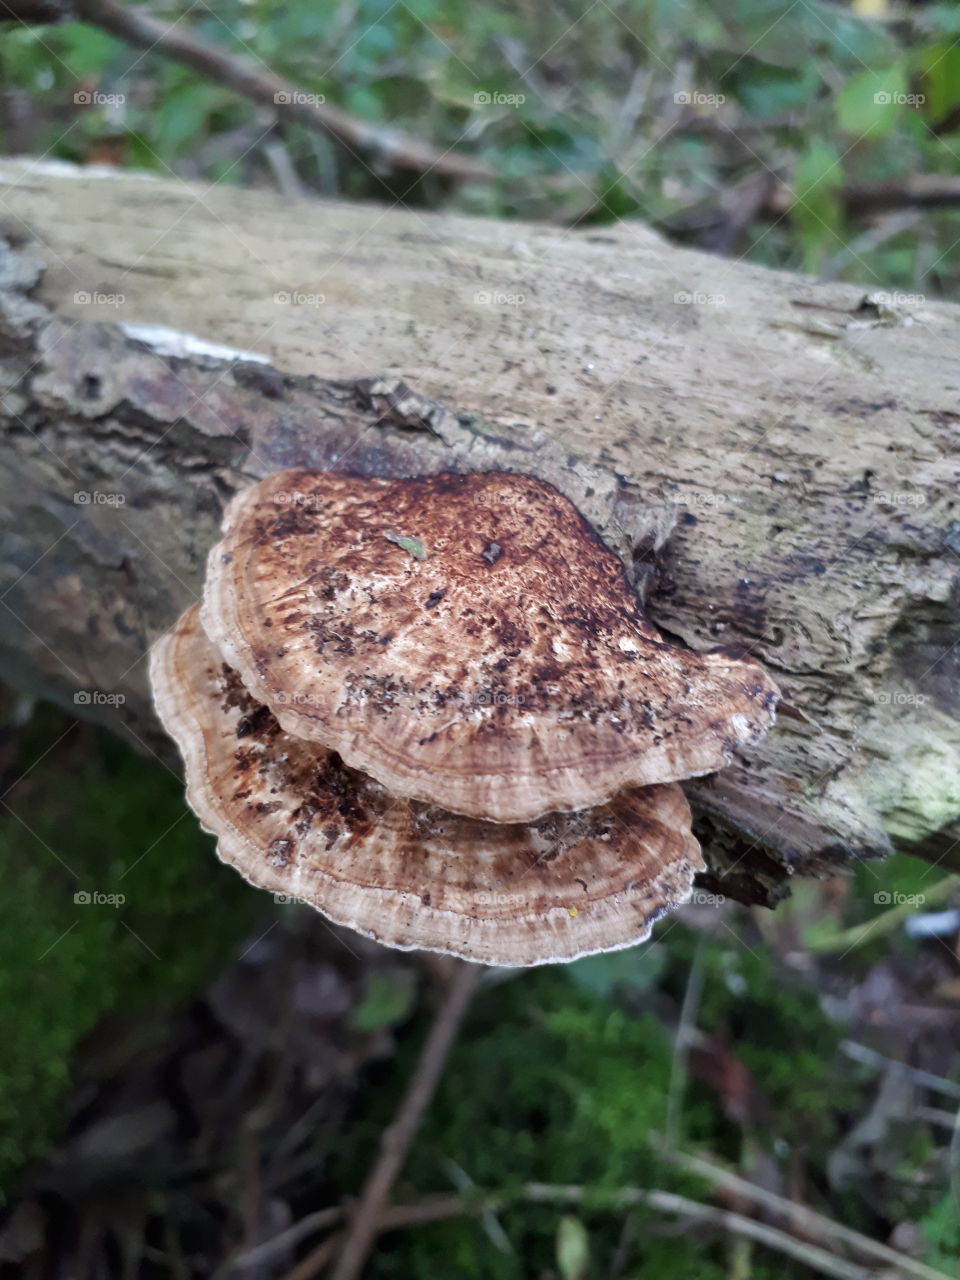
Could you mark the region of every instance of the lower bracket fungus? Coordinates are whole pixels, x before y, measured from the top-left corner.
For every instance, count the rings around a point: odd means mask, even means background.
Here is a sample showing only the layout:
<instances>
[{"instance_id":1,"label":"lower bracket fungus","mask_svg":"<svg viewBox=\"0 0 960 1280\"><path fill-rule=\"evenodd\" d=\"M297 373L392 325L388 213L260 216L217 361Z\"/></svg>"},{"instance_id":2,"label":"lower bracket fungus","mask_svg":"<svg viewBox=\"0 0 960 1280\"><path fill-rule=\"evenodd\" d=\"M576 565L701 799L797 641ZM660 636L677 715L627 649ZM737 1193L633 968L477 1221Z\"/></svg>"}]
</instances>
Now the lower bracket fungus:
<instances>
[{"instance_id":1,"label":"lower bracket fungus","mask_svg":"<svg viewBox=\"0 0 960 1280\"><path fill-rule=\"evenodd\" d=\"M204 828L218 836L218 855L256 886L311 904L330 919L396 948L433 950L492 965L524 966L565 960L630 946L646 939L656 919L690 897L695 872L704 869L699 846L690 829L690 810L676 783L622 789L608 804L574 813L550 813L529 824L493 823L447 812L433 805L393 795L378 781L344 764L336 753L287 733L270 709L258 702L204 634L195 605L151 649L150 672L159 717L180 748L185 767L188 801Z\"/></svg>"}]
</instances>

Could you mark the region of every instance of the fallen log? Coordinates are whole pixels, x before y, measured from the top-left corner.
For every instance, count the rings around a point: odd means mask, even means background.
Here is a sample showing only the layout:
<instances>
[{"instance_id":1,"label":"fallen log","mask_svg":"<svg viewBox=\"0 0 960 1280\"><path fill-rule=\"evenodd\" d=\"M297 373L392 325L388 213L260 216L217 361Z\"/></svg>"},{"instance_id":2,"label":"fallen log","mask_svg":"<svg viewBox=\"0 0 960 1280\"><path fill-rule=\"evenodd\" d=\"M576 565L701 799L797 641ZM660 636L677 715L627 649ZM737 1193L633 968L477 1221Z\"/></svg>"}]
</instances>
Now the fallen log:
<instances>
[{"instance_id":1,"label":"fallen log","mask_svg":"<svg viewBox=\"0 0 960 1280\"><path fill-rule=\"evenodd\" d=\"M694 647L743 647L764 662L785 693L778 729L733 768L688 785L712 869L707 886L743 901L776 902L793 874L827 876L897 847L960 866L960 513L957 508L960 307L870 287L828 283L671 247L638 223L584 231L316 201L292 203L270 194L13 160L0 162L0 354L3 368L0 589L0 661L6 678L109 723L150 749L164 749L149 704L143 653L196 595L224 502L242 485L281 466L308 465L387 475L498 468L540 475L566 492L624 561L658 627Z\"/></svg>"}]
</instances>

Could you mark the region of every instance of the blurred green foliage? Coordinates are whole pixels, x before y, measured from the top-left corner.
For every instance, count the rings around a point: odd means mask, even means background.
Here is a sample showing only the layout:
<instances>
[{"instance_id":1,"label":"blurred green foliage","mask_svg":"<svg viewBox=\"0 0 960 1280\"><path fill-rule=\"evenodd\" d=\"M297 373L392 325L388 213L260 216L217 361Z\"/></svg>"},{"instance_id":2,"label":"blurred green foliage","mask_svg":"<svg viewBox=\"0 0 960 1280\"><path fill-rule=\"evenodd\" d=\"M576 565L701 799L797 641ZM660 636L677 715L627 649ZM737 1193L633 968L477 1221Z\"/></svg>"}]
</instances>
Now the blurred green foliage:
<instances>
[{"instance_id":1,"label":"blurred green foliage","mask_svg":"<svg viewBox=\"0 0 960 1280\"><path fill-rule=\"evenodd\" d=\"M120 1006L162 1009L187 996L236 948L264 902L214 858L212 843L185 808L180 780L155 762L135 755L106 732L73 725L48 710L33 723L13 774L24 779L6 795L0 814L0 1037L4 1057L0 1073L0 1189L18 1166L43 1150L57 1134L57 1116L76 1044L104 1013Z\"/></svg>"},{"instance_id":2,"label":"blurred green foliage","mask_svg":"<svg viewBox=\"0 0 960 1280\"><path fill-rule=\"evenodd\" d=\"M956 1272L957 1260L960 1256L960 1206L955 1192L944 1196L922 1219L920 1225L930 1245L926 1260L929 1265L940 1268L948 1275Z\"/></svg>"},{"instance_id":3,"label":"blurred green foliage","mask_svg":"<svg viewBox=\"0 0 960 1280\"><path fill-rule=\"evenodd\" d=\"M400 1198L476 1188L516 1197L499 1214L453 1220L387 1237L371 1265L378 1280L414 1274L458 1274L469 1280L515 1280L559 1266L563 1274L603 1275L618 1246L625 1216L609 1199L623 1186L657 1187L704 1200L710 1191L658 1158L650 1136L671 1129L678 1149L704 1149L736 1169L754 1149L775 1153L785 1168L821 1169L864 1103L864 1072L837 1052L843 1028L829 1021L816 986L790 974L753 932L743 941L728 928L708 936L668 920L652 945L509 977L480 992L397 1190ZM5 1049L0 1079L0 1177L12 1188L18 1168L57 1141L76 1046L106 1012L140 1010L154 1024L234 954L267 900L220 864L184 804L180 782L158 762L136 756L110 736L45 709L25 734L0 823L0 1030ZM330 1200L359 1184L408 1077L429 1015L414 986L412 969L400 968L371 978L349 1021L355 1031L396 1030L399 1047L365 1080L359 1116L348 1118L348 1142L334 1134L325 1145ZM719 1280L728 1273L724 1242L665 1232L663 1218L633 1207L629 1214L636 1261L627 1280L677 1273ZM958 1241L945 1188L911 1176L930 1159L929 1143L913 1152L904 1147L903 1205L927 1233L931 1264L947 1259ZM874 894L914 891L929 869L901 856L858 873L866 878L850 897L869 917ZM663 1015L682 1007L691 983L700 988L694 1015L708 1069L686 1073L676 1057L675 1032ZM528 1203L520 1191L530 1181L582 1184L593 1192L575 1207ZM870 1233L869 1209L852 1196L843 1220ZM757 1280L773 1280L779 1263L760 1250L752 1273Z\"/></svg>"},{"instance_id":4,"label":"blurred green foliage","mask_svg":"<svg viewBox=\"0 0 960 1280\"><path fill-rule=\"evenodd\" d=\"M323 7L306 0L226 0L213 9L168 5L151 11L255 67L259 63L370 123L397 127L435 146L481 156L496 169L496 181L458 187L435 175L397 174L283 118L283 109L265 111L151 52L144 55L85 25L7 31L0 57L7 92L27 91L34 123L20 147L83 162L103 156L168 175L275 185L264 147L281 139L305 188L323 194L554 220L567 226L637 216L686 241L714 248L741 181L766 175L785 185L783 211L755 210L730 246L759 262L948 296L957 284L957 209L899 209L875 220L850 221L841 195L845 186L960 172L960 2L891 8L878 18L860 17L855 7L818 1L738 0L718 8L700 0L616 0L588 7L567 2L465 5L459 0L349 0ZM78 107L72 99L78 85L125 101ZM21 135L7 119L3 146L17 146Z\"/></svg>"},{"instance_id":5,"label":"blurred green foliage","mask_svg":"<svg viewBox=\"0 0 960 1280\"><path fill-rule=\"evenodd\" d=\"M586 1184L602 1192L633 1184L679 1186L676 1175L660 1167L650 1152L649 1132L664 1129L673 1050L666 1030L653 1015L633 1016L615 1004L610 995L586 995L563 970L543 970L510 980L480 994L471 1013L469 1034L455 1043L439 1093L404 1172L403 1185L416 1187L420 1195L472 1187L517 1194L527 1181ZM517 1201L496 1215L512 1249L505 1253L500 1232L487 1220L455 1220L403 1233L383 1243L371 1263L369 1274L377 1280L414 1275L455 1275L474 1280L514 1280L545 1273L555 1261L560 1208ZM351 1142L340 1146L330 1185L357 1186L412 1066L417 1045L407 1036L379 1086L367 1091L363 1116L351 1129ZM654 1247L654 1254L677 1274L723 1277L704 1262L702 1246L672 1240ZM619 1215L587 1203L575 1215L597 1239L596 1252L602 1257L619 1228ZM712 1132L707 1108L685 1113L700 1138ZM644 952L630 952L634 968L642 968Z\"/></svg>"},{"instance_id":6,"label":"blurred green foliage","mask_svg":"<svg viewBox=\"0 0 960 1280\"><path fill-rule=\"evenodd\" d=\"M622 1186L653 1186L703 1199L706 1188L658 1160L650 1135L664 1132L677 1070L672 1034L653 1013L629 1007L658 973L666 989L682 997L697 941L684 927L667 927L662 945L620 952L604 987L593 959L513 978L481 993L470 1015L469 1033L456 1042L439 1093L403 1175L403 1187L415 1187L419 1196L473 1188L519 1195L497 1218L455 1220L398 1234L379 1247L369 1273L377 1280L414 1275L454 1274L472 1280L516 1280L549 1272L561 1242L557 1236L561 1207L527 1203L519 1192L527 1182L586 1185L597 1194L577 1208L576 1218L585 1228L596 1275L605 1274L623 1226L623 1214L603 1199ZM852 1091L836 1049L840 1033L823 1014L813 988L787 982L766 953L753 953L729 938L705 948L700 1028L736 1029L735 1051L754 1073L758 1093L776 1103L775 1125L780 1146L821 1160L837 1138ZM674 1274L719 1280L727 1274L723 1242L705 1247L703 1239L662 1235L662 1220L634 1207L632 1236L643 1265L623 1273L636 1280ZM397 1057L365 1093L363 1113L331 1172L331 1189L358 1185L411 1069L417 1044L406 1036ZM686 1086L678 1146L701 1146L737 1163L741 1157L739 1132L723 1117L714 1094L697 1084ZM751 1271L756 1280L774 1280L776 1261L770 1257ZM563 1243L573 1255L583 1239L568 1225Z\"/></svg>"}]
</instances>

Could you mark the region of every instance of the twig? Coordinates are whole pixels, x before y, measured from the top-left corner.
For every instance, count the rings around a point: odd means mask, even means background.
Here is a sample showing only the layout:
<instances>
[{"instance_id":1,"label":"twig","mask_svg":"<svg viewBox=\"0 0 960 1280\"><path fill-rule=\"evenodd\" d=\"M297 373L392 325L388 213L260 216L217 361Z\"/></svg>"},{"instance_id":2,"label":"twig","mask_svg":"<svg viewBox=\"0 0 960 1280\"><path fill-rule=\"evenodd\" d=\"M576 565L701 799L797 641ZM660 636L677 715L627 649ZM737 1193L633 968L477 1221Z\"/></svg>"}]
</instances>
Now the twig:
<instances>
[{"instance_id":1,"label":"twig","mask_svg":"<svg viewBox=\"0 0 960 1280\"><path fill-rule=\"evenodd\" d=\"M851 928L823 937L808 939L806 944L809 951L817 953L844 953L861 945L872 938L879 938L893 931L904 920L918 911L916 902L905 901L876 917ZM948 875L924 891L924 905L931 905L948 897L960 884L960 876Z\"/></svg>"},{"instance_id":2,"label":"twig","mask_svg":"<svg viewBox=\"0 0 960 1280\"><path fill-rule=\"evenodd\" d=\"M821 1248L741 1214L696 1202L672 1192L634 1188L622 1188L613 1193L615 1207L642 1205L663 1213L675 1215L738 1234L795 1259L824 1275L840 1280L874 1280L874 1270L850 1263ZM528 1184L523 1190L523 1197L536 1202L555 1203L580 1203L586 1200L592 1205L597 1203L595 1191L583 1187ZM936 1280L948 1280L941 1273Z\"/></svg>"},{"instance_id":3,"label":"twig","mask_svg":"<svg viewBox=\"0 0 960 1280\"><path fill-rule=\"evenodd\" d=\"M865 1259L896 1268L898 1273L921 1280L943 1280L942 1273L920 1262L835 1221L806 1206L780 1196L707 1159L667 1148L658 1144L659 1153L666 1162L695 1175L775 1215L790 1232L829 1244L839 1243Z\"/></svg>"},{"instance_id":4,"label":"twig","mask_svg":"<svg viewBox=\"0 0 960 1280\"><path fill-rule=\"evenodd\" d=\"M337 1256L343 1245L345 1237L343 1232L338 1232L327 1237L322 1241L284 1277L284 1280L309 1280L323 1271Z\"/></svg>"},{"instance_id":5,"label":"twig","mask_svg":"<svg viewBox=\"0 0 960 1280\"><path fill-rule=\"evenodd\" d=\"M848 217L857 218L908 208L948 207L960 204L960 174L914 174L902 179L869 183L843 185L838 194ZM766 203L766 212L774 217L789 211L794 202L794 192L786 182L771 187Z\"/></svg>"},{"instance_id":6,"label":"twig","mask_svg":"<svg viewBox=\"0 0 960 1280\"><path fill-rule=\"evenodd\" d=\"M376 1234L447 1220L468 1213L467 1202L455 1195L439 1195L426 1198L413 1204L392 1206L385 1210L376 1225ZM344 1245L347 1232L337 1232L324 1240L304 1259L285 1276L283 1280L310 1280L332 1262ZM310 1216L311 1220L323 1215L336 1221L345 1216L343 1207L336 1206ZM272 1240L265 1248L274 1245ZM259 1262L267 1255L260 1255Z\"/></svg>"},{"instance_id":7,"label":"twig","mask_svg":"<svg viewBox=\"0 0 960 1280\"><path fill-rule=\"evenodd\" d=\"M718 200L714 195L700 196L663 219L663 226L670 231L698 230L705 226L710 229L709 246L714 252L731 253L735 239L755 217L778 220L790 213L795 203L795 189L768 171L751 170ZM916 174L901 180L845 185L840 188L839 197L846 217L857 222L878 215L960 205L960 174ZM693 129L715 133L721 127L719 121L698 118L692 122ZM893 235L905 224L893 219L889 224ZM678 132L690 132L689 124L679 124ZM742 142L743 129L739 127L734 141ZM558 181L558 186L569 187L568 181Z\"/></svg>"},{"instance_id":8,"label":"twig","mask_svg":"<svg viewBox=\"0 0 960 1280\"><path fill-rule=\"evenodd\" d=\"M107 31L130 44L190 67L202 76L271 109L282 107L285 118L331 135L346 146L377 155L399 169L439 173L463 179L481 180L494 178L494 172L484 163L450 150L439 150L394 128L364 122L332 104L317 100L317 95L304 92L292 82L266 68L254 68L183 31L174 23L160 21L139 10L113 0L72 0L73 17Z\"/></svg>"},{"instance_id":9,"label":"twig","mask_svg":"<svg viewBox=\"0 0 960 1280\"><path fill-rule=\"evenodd\" d=\"M360 1273L378 1229L378 1224L393 1184L401 1169L420 1124L437 1088L450 1047L484 971L482 966L460 961L455 966L443 999L417 1061L409 1086L392 1123L382 1134L378 1156L365 1182L350 1221L345 1242L334 1270L332 1280L354 1280Z\"/></svg>"},{"instance_id":10,"label":"twig","mask_svg":"<svg viewBox=\"0 0 960 1280\"><path fill-rule=\"evenodd\" d=\"M0 1L0 20L13 20L28 24L48 24L68 21L71 17L69 0L11 0L7 3Z\"/></svg>"},{"instance_id":11,"label":"twig","mask_svg":"<svg viewBox=\"0 0 960 1280\"><path fill-rule=\"evenodd\" d=\"M240 1253L231 1260L231 1266L236 1269L247 1269L264 1263L320 1230L336 1225L343 1216L341 1210L336 1206L312 1212L270 1239Z\"/></svg>"},{"instance_id":12,"label":"twig","mask_svg":"<svg viewBox=\"0 0 960 1280\"><path fill-rule=\"evenodd\" d=\"M672 1147L676 1146L684 1094L688 1084L690 1050L696 1038L696 1025L699 1012L704 980L703 950L704 938L701 933L698 939L693 961L689 972L674 1043L674 1048L668 1092L665 1124L666 1142Z\"/></svg>"},{"instance_id":13,"label":"twig","mask_svg":"<svg viewBox=\"0 0 960 1280\"><path fill-rule=\"evenodd\" d=\"M842 1040L839 1045L840 1051L853 1060L878 1069L888 1068L892 1062L902 1068L911 1080L918 1086L954 1099L960 1099L960 1084L919 1068L881 1054L868 1046L852 1040Z\"/></svg>"},{"instance_id":14,"label":"twig","mask_svg":"<svg viewBox=\"0 0 960 1280\"><path fill-rule=\"evenodd\" d=\"M557 1204L589 1204L591 1208L619 1209L640 1206L733 1233L798 1261L831 1280L876 1280L876 1269L848 1261L819 1246L741 1214L697 1202L671 1192L630 1187L610 1189L530 1183L514 1192L481 1195L467 1199L456 1196L434 1196L412 1205L391 1207L375 1225L375 1232L391 1230L468 1215L475 1215L489 1209L496 1211L518 1201ZM952 1280L946 1274L927 1267L894 1250L885 1250L885 1258L892 1259L896 1274L921 1277L925 1280ZM339 1237L333 1236L324 1241L316 1252L323 1255L321 1265L329 1261ZM316 1267L306 1271L301 1263L285 1280L309 1280L317 1271ZM886 1248L869 1242L876 1249ZM748 1189L759 1190L747 1182Z\"/></svg>"},{"instance_id":15,"label":"twig","mask_svg":"<svg viewBox=\"0 0 960 1280\"><path fill-rule=\"evenodd\" d=\"M263 152L271 168L279 190L284 197L292 201L304 198L304 189L284 141L279 136L265 141L263 145Z\"/></svg>"},{"instance_id":16,"label":"twig","mask_svg":"<svg viewBox=\"0 0 960 1280\"><path fill-rule=\"evenodd\" d=\"M855 217L907 207L919 208L948 207L960 204L960 174L913 174L901 180L852 185L842 188L841 196L849 216Z\"/></svg>"}]
</instances>

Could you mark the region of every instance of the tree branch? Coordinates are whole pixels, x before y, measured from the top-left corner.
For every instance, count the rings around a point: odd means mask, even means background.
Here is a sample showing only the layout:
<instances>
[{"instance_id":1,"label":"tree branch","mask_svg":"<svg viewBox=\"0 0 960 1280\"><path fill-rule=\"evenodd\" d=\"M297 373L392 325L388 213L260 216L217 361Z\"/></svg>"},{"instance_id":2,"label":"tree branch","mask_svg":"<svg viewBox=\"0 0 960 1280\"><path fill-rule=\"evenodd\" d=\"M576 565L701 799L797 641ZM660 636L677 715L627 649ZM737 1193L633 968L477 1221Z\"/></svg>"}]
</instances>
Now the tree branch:
<instances>
[{"instance_id":1,"label":"tree branch","mask_svg":"<svg viewBox=\"0 0 960 1280\"><path fill-rule=\"evenodd\" d=\"M850 1246L871 1262L850 1261L826 1246L740 1213L701 1203L669 1191L634 1187L602 1188L532 1183L508 1193L484 1192L468 1199L457 1196L431 1196L410 1205L395 1205L386 1210L376 1225L377 1233L501 1209L518 1202L563 1205L589 1205L591 1209L623 1210L640 1207L749 1240L795 1260L832 1280L874 1280L878 1273L872 1263L881 1261L896 1274L924 1280L951 1280L943 1273L854 1233L838 1231L838 1224L801 1206L793 1206L802 1216L804 1234L812 1230L819 1241ZM310 1280L329 1264L340 1236L330 1236L314 1252L310 1270L295 1267L283 1280Z\"/></svg>"},{"instance_id":2,"label":"tree branch","mask_svg":"<svg viewBox=\"0 0 960 1280\"><path fill-rule=\"evenodd\" d=\"M345 1240L333 1272L332 1280L355 1280L360 1274L378 1230L378 1223L394 1183L403 1165L424 1115L436 1091L450 1047L484 972L483 967L455 960L445 995L421 1051L406 1093L392 1123L383 1133L378 1157L365 1182L356 1206L351 1212ZM309 1272L304 1272L304 1280L308 1280Z\"/></svg>"},{"instance_id":3,"label":"tree branch","mask_svg":"<svg viewBox=\"0 0 960 1280\"><path fill-rule=\"evenodd\" d=\"M206 43L181 28L179 24L157 20L144 11L113 0L12 0L0 6L0 18L16 19L26 23L61 22L74 18L105 30L133 46L189 67L203 77L219 84L310 129L329 134L347 148L363 152L398 169L440 174L463 180L488 180L496 175L488 165L450 149L439 150L396 129L364 121L302 89L296 84L262 66L257 68Z\"/></svg>"}]
</instances>

